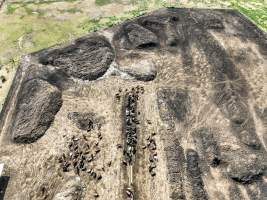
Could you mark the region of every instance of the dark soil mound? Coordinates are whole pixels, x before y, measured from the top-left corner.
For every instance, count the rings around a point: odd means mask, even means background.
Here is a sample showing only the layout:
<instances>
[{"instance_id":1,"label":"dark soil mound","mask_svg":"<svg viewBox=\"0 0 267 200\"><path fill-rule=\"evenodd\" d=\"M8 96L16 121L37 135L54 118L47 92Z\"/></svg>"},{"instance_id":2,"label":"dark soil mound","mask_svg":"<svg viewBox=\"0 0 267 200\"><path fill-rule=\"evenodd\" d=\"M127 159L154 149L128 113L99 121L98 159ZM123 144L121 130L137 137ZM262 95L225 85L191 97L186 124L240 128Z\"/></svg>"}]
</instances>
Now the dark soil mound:
<instances>
[{"instance_id":1,"label":"dark soil mound","mask_svg":"<svg viewBox=\"0 0 267 200\"><path fill-rule=\"evenodd\" d=\"M73 77L85 80L94 80L102 76L106 72L114 58L114 54L112 49L108 41L104 37L96 36L98 37L83 38L76 40L74 44L60 49L56 49L43 56L39 58L40 62L45 65L51 65L56 66L61 68L69 75Z\"/></svg>"},{"instance_id":2,"label":"dark soil mound","mask_svg":"<svg viewBox=\"0 0 267 200\"><path fill-rule=\"evenodd\" d=\"M16 107L16 117L14 121L13 132L12 136L14 141L18 143L31 143L43 136L46 131L50 126L53 121L56 114L59 110L62 104L61 93L57 88L44 81L40 79L34 79L29 81L24 84L22 89L19 94L18 103Z\"/></svg>"}]
</instances>

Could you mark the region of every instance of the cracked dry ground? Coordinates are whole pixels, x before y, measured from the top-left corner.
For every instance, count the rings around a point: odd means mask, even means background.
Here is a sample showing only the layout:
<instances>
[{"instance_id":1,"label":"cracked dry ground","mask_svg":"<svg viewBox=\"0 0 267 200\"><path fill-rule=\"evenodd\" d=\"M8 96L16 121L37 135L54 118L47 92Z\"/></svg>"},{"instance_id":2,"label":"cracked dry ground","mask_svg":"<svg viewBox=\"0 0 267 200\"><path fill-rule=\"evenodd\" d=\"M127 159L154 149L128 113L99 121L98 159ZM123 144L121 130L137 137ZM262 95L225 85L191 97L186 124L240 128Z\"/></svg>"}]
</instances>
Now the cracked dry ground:
<instances>
[{"instance_id":1,"label":"cracked dry ground","mask_svg":"<svg viewBox=\"0 0 267 200\"><path fill-rule=\"evenodd\" d=\"M266 153L267 131L267 36L243 16L232 10L176 9L170 8L160 10L126 22L113 28L100 31L78 39L67 45L43 50L24 57L21 62L1 114L0 122L1 132L0 160L5 164L4 175L1 179L1 197L7 200L50 199L56 200L95 199L176 200L185 199L192 200L217 199L222 200L267 199L267 181L266 177L267 161Z\"/></svg>"}]
</instances>

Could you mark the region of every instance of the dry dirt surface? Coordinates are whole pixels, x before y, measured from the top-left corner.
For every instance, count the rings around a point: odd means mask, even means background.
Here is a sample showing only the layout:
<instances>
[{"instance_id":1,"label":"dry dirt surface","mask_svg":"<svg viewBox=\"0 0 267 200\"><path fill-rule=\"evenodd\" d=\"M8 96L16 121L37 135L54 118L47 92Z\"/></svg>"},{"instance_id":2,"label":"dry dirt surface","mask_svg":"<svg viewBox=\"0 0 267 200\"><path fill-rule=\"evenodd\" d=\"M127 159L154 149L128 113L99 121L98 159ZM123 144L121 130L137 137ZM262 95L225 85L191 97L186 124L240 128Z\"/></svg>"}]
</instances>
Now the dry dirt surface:
<instances>
[{"instance_id":1,"label":"dry dirt surface","mask_svg":"<svg viewBox=\"0 0 267 200\"><path fill-rule=\"evenodd\" d=\"M160 10L123 23L113 28L102 30L78 39L67 45L58 46L40 51L24 57L19 66L0 117L0 162L5 164L4 172L0 184L1 188L0 199L9 200L41 200L45 199L60 200L98 199L103 200L206 200L262 200L267 199L267 152L267 35L235 10L181 9L169 8Z\"/></svg>"}]
</instances>

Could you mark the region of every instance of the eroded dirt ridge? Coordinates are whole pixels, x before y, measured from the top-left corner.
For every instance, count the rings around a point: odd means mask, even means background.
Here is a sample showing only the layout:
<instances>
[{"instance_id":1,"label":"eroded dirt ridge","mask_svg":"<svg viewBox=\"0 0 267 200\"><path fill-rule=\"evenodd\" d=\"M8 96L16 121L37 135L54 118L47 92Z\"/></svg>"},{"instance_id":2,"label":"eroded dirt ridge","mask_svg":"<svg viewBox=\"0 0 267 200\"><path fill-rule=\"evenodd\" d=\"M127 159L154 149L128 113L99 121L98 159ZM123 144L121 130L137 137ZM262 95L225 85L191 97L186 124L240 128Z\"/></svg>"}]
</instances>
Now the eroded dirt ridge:
<instances>
[{"instance_id":1,"label":"eroded dirt ridge","mask_svg":"<svg viewBox=\"0 0 267 200\"><path fill-rule=\"evenodd\" d=\"M215 10L181 9L170 8L156 11L152 13L126 22L113 28L100 31L78 39L65 46L55 47L31 54L22 59L0 117L1 137L0 162L5 163L5 184L4 199L17 199L110 199L201 200L208 199L245 200L267 199L266 171L267 167L266 147L267 137L267 103L266 96L267 36L239 13L231 10Z\"/></svg>"}]
</instances>

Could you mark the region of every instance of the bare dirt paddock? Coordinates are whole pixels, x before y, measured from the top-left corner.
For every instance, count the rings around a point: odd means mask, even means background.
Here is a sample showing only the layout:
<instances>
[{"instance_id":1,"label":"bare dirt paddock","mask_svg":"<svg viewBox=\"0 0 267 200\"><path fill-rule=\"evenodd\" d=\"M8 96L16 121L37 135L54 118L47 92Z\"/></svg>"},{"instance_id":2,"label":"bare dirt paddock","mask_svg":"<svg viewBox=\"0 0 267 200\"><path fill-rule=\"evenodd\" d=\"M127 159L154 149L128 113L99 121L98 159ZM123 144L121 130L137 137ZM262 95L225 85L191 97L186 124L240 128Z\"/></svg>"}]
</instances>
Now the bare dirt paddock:
<instances>
[{"instance_id":1,"label":"bare dirt paddock","mask_svg":"<svg viewBox=\"0 0 267 200\"><path fill-rule=\"evenodd\" d=\"M124 23L111 29L103 30L78 39L67 45L43 50L24 57L21 62L0 117L1 142L0 151L0 162L5 164L4 173L0 183L1 189L0 198L7 200L49 199L60 200L92 199L111 200L129 199L142 200L195 200L216 199L220 200L267 199L267 181L266 177L267 161L266 153L267 129L267 36L243 16L232 10L178 9L170 8L160 10Z\"/></svg>"}]
</instances>

